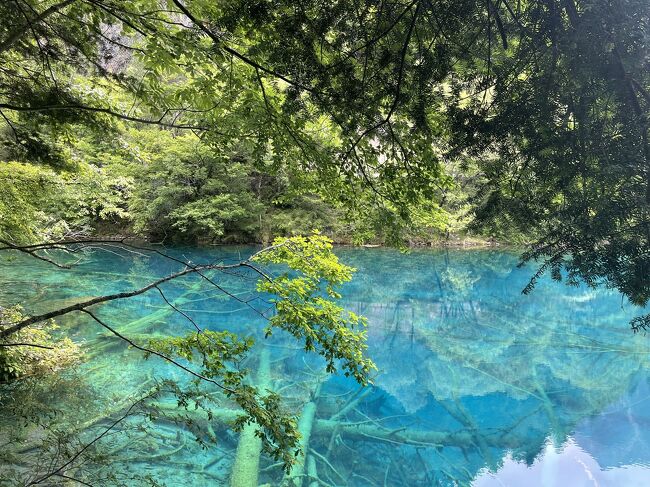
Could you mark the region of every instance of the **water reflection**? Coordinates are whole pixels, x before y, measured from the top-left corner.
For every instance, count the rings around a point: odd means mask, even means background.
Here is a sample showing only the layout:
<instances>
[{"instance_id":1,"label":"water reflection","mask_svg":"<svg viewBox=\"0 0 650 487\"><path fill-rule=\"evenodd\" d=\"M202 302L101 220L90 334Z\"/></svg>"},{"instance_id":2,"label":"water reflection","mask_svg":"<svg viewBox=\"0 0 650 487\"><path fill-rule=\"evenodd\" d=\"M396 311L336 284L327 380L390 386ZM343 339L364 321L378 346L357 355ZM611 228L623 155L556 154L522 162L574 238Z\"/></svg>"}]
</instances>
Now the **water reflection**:
<instances>
[{"instance_id":1,"label":"water reflection","mask_svg":"<svg viewBox=\"0 0 650 487\"><path fill-rule=\"evenodd\" d=\"M380 369L372 387L364 391L347 379L322 375L322 361L297 350L291 340L279 333L265 344L270 356L273 388L280 389L298 413L311 397L317 407L307 456L321 485L374 486L491 485L561 486L568 485L647 485L650 472L649 346L647 337L630 333L627 321L638 312L613 291L566 287L543 278L532 296L521 296L532 269L518 269L515 253L488 251L415 251L406 255L383 249L339 249L341 259L358 268L358 275L343 291L347 307L369 318L369 353ZM170 262L130 255L98 254L73 273L56 272L40 263L26 262L19 274L6 262L0 272L0 304L30 298L34 309L46 309L69 299L139 286L174 269ZM139 440L110 445L116 456L114 467L136 475L144 472L173 485L227 485L237 437L215 422L220 448L204 450L183 439L185 433L167 424L153 424L154 433L168 440L156 447L170 454L146 455L152 444ZM118 396L152 378L177 373L158 363L142 362L138 354L127 350L78 317L69 323L86 342L105 351L87 364L86 380L97 393ZM262 324L254 312L211 291L208 300L199 280L189 279L166 287L165 294L203 326L258 334ZM189 325L179 316L170 312L155 292L131 300L102 307L99 313L135 338L152 333L177 333ZM248 248L224 248L216 251L177 248L176 252L197 262L235 258L252 251ZM279 485L283 472L269 459L262 459L259 484ZM221 283L238 296L252 295L254 283L231 276L220 276ZM256 354L247 365L253 370L260 364L262 354Z\"/></svg>"},{"instance_id":2,"label":"water reflection","mask_svg":"<svg viewBox=\"0 0 650 487\"><path fill-rule=\"evenodd\" d=\"M584 487L617 487L621 486L634 487L644 487L648 485L648 466L635 464L612 468L601 465L591 454L580 447L573 438L569 438L561 447L555 447L549 443L532 465L528 466L523 462L514 460L511 455L506 455L500 468L495 473L485 469L481 470L472 484L473 487L511 486L542 487L561 486Z\"/></svg>"}]
</instances>

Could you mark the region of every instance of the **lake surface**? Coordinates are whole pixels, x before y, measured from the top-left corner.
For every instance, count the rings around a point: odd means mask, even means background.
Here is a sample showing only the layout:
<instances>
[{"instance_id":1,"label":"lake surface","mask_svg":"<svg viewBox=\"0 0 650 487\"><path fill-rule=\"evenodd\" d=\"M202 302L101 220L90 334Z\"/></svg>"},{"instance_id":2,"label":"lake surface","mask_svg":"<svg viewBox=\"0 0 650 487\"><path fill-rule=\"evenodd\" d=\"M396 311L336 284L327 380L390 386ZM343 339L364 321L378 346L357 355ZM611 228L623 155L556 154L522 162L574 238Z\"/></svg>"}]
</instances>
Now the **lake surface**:
<instances>
[{"instance_id":1,"label":"lake surface","mask_svg":"<svg viewBox=\"0 0 650 487\"><path fill-rule=\"evenodd\" d=\"M264 320L244 302L255 294L251 276L218 275L219 283L240 300L229 298L192 276L163 286L166 297L205 328L230 330L258 337L260 344L244 365L254 372L265 354L270 357L271 387L281 393L297 415L311 396L317 405L307 461L321 482L304 481L303 486L421 486L444 485L503 486L650 486L650 337L631 333L628 321L640 312L614 291L565 286L544 277L530 296L520 294L534 268L517 268L516 253L490 250L397 252L390 249L337 249L340 259L358 269L353 281L343 288L344 306L368 318L368 353L379 369L367 391L345 377L324 375L322 359L302 352L297 343L280 333L263 340ZM106 428L124 409L124 396L137 397L163 377L187 380L180 371L154 359L143 361L141 353L112 338L86 316L71 315L58 320L88 351L87 360L77 368L39 386L21 384L11 391L0 389L0 439L4 449L20 450L40 435L16 422L21 410L15 399L26 395L61 411L51 419L52 429L80 432L79 444ZM92 458L70 474L95 485L138 485L133 478L154 480L172 486L228 485L238 437L217 418L211 424L218 444L201 447L188 427L134 417L124 422L94 446L110 459ZM7 254L0 256L0 306L22 301L29 313L44 312L86 297L134 289L181 268L177 263L113 247L86 256L74 269L63 271L31 258ZM191 323L168 307L155 289L145 295L96 307L96 314L136 342L151 333L179 334L193 329ZM200 263L237 260L255 251L252 247L224 247L212 249L168 248L171 254ZM29 447L11 464L0 465L2 485L15 485L14 476L25 476L28 462L48 455ZM279 485L284 475L273 459L261 458L259 484ZM59 451L53 462L71 454Z\"/></svg>"}]
</instances>

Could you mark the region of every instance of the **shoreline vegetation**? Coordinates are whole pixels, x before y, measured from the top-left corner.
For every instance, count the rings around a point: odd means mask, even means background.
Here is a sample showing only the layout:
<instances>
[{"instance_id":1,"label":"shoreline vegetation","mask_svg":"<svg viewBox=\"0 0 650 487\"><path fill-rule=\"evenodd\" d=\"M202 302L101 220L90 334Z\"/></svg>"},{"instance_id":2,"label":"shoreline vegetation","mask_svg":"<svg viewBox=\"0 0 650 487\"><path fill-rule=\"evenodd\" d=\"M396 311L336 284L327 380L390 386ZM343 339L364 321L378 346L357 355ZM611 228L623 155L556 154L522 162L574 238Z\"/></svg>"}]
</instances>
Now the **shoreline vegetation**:
<instances>
[{"instance_id":1,"label":"shoreline vegetation","mask_svg":"<svg viewBox=\"0 0 650 487\"><path fill-rule=\"evenodd\" d=\"M274 195L263 195L262 180L270 187L278 183L271 174L252 177L249 170L243 175L237 195L222 187L216 193L209 189L203 196L200 188L224 185L222 175L207 176L197 182L195 162L176 162L182 167L170 169L178 140L169 138L170 147L162 151L161 169L134 159L124 158L109 164L97 165L87 153L77 153L81 159L67 161L75 168L58 170L25 162L4 162L0 167L0 184L9 190L0 194L0 239L21 244L81 237L103 237L124 236L142 241L197 245L267 243L279 236L307 235L317 228L339 245L383 245L403 247L475 247L517 245L532 240L524 232L502 224L471 229L474 219L468 201L477 189L464 186L451 190L457 202L428 207L423 203L408 219L401 221L377 208L350 213L333 201L329 201L317 194L305 194L280 203ZM191 152L183 153L191 161L200 155ZM136 130L138 137L152 136ZM286 190L293 191L298 189L284 184Z\"/></svg>"},{"instance_id":2,"label":"shoreline vegetation","mask_svg":"<svg viewBox=\"0 0 650 487\"><path fill-rule=\"evenodd\" d=\"M412 239L402 242L401 247L408 249L442 249L446 248L471 250L472 249L494 248L507 249L524 248L530 242L509 242L505 240L475 236L459 235L451 235L444 238L433 238L429 240L419 239ZM88 235L89 238L95 238L118 241L127 240L140 244L153 246L160 245L174 245L174 243L152 241L137 235L116 233L100 234ZM270 241L251 240L247 241L229 241L226 236L225 241L213 242L177 242L181 245L190 245L198 248L246 245L264 246L269 245ZM380 242L356 243L349 239L341 239L331 235L325 235L332 240L333 247L370 248L395 248L395 245Z\"/></svg>"}]
</instances>

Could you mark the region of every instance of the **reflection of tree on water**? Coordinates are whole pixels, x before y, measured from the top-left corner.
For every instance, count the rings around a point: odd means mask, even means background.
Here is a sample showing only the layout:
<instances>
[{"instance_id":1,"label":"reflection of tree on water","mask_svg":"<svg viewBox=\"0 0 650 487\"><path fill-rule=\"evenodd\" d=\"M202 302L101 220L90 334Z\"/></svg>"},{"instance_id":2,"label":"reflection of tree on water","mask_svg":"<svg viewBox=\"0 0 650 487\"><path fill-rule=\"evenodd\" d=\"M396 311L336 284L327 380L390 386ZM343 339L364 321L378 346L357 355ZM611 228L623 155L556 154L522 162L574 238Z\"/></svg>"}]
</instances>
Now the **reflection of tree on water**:
<instances>
[{"instance_id":1,"label":"reflection of tree on water","mask_svg":"<svg viewBox=\"0 0 650 487\"><path fill-rule=\"evenodd\" d=\"M390 300L385 299L374 309L365 311L371 323L383 323L391 338L378 340L373 357L383 373L376 382L414 418L436 417L431 427L457 429L473 433L472 448L461 448L468 463L455 456L454 464L474 465L473 473L483 465L494 466L508 448L514 449L518 456L529 461L537 455L549 435L560 444L581 420L597 413L626 393L639 371L647 371L649 351L645 341L632 335L625 326L626 314L616 302L617 296L580 289L570 293L544 282L538 294L522 299L518 293L525 283L508 262L500 268L495 260L490 260L492 269L475 272L468 252L464 264L455 259L451 267L443 256L419 279L410 273L407 282L391 282L389 291L385 285L386 297L401 296L393 305L400 313L392 313ZM426 288L429 277L439 291L437 297L412 295L409 304L411 321L399 324L390 322L390 316L404 316L404 297L413 287ZM389 352L383 348L388 344L392 347Z\"/></svg>"},{"instance_id":2,"label":"reflection of tree on water","mask_svg":"<svg viewBox=\"0 0 650 487\"><path fill-rule=\"evenodd\" d=\"M370 354L381 370L373 387L361 390L346 378L326 378L320 371L322 364L287 346L279 333L245 364L257 378L287 397L300 422L305 456L291 476L285 476L279 464L261 453L252 435L228 433L227 424L238 415L231 404L215 393L210 416L190 400L186 412L164 395L146 406L157 413L146 429L141 429L142 419L127 422L101 445L122 477L150 474L173 485L246 485L417 486L468 484L482 467L496 468L506 452L530 463L543 449L549 436L559 444L581 424L595 417L626 394L634 380L647 381L648 346L626 328L628 317L614 294L562 287L542 281L534 294L524 298L519 295L529 271L515 269L516 258L506 253L481 252L447 253L415 252L403 259L397 252L352 252L344 257L361 271L344 292L352 308L368 317ZM115 360L122 361L122 386L147 388L149 376L165 374L125 353L107 345L87 375L98 388L116 387ZM165 290L171 299L215 326L244 329L252 324L227 301L207 309L190 280L185 285ZM171 329L182 322L166 311L154 294L124 309L125 326L148 334L166 323ZM105 428L121 405L104 404L104 417L92 424L95 431ZM88 475L104 472L97 462L87 464ZM130 275L132 279L147 273L140 263ZM196 432L204 435L205 450L193 438ZM155 320L142 320L154 310ZM178 423L179 415L192 420Z\"/></svg>"}]
</instances>

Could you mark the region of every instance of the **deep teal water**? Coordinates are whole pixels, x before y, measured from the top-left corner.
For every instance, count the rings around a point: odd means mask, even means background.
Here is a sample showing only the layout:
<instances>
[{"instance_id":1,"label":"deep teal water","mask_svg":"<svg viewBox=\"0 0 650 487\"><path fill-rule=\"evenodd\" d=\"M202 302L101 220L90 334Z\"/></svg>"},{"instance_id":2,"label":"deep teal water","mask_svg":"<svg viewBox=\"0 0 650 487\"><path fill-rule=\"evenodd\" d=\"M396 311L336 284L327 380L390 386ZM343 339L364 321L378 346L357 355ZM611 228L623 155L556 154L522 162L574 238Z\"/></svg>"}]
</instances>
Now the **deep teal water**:
<instances>
[{"instance_id":1,"label":"deep teal water","mask_svg":"<svg viewBox=\"0 0 650 487\"><path fill-rule=\"evenodd\" d=\"M614 291L565 286L543 278L530 296L521 295L533 268L517 268L517 254L503 251L414 251L406 255L390 249L337 249L341 260L359 269L353 281L343 288L344 306L368 317L368 353L380 369L367 393L345 377L323 375L323 360L304 353L281 332L262 340L263 319L247 305L224 296L192 277L163 286L166 296L204 328L226 329L257 336L270 351L273 388L280 391L297 414L318 383L322 383L317 401L317 422L335 418L342 425L334 430L315 427L309 450L324 486L430 486L434 485L517 486L650 486L650 338L630 332L628 320L640 312ZM218 445L203 450L186 430L169 424L155 423L140 431L135 418L98 445L111 455L110 465L89 463L76 473L86 479L105 478L92 485L109 485L107 472L115 472L124 485L137 485L129 478L148 475L171 486L227 485L238 436L215 423ZM0 256L0 305L22 302L34 314L86 297L136 288L178 269L178 265L163 259L112 248L85 257L73 270L63 271L22 256ZM112 339L83 315L59 320L87 350L102 350L74 371L65 372L77 382L56 381L40 394L63 412L51 421L63 425L91 423L88 434L108 421L91 422L101 411L119 410L120 398L146 389L158 377L184 378L180 372L156 360L143 361L140 353ZM181 333L193 326L177 313L170 313L156 290L145 295L97 307L97 314L135 340L147 333ZM168 251L197 263L236 260L253 252L252 247L225 247L212 249L177 248ZM220 284L244 301L254 295L252 276L218 276ZM262 458L259 484L279 485L283 472L270 459ZM0 391L2 418L10 418L17 407ZM0 438L5 446L15 423L0 423ZM337 418L337 414L359 394L365 394L356 407ZM245 365L254 371L259 356L253 354ZM158 319L143 324L141 318L159 312ZM249 303L260 310L269 305L258 299ZM11 465L3 465L0 477L7 479Z\"/></svg>"}]
</instances>

